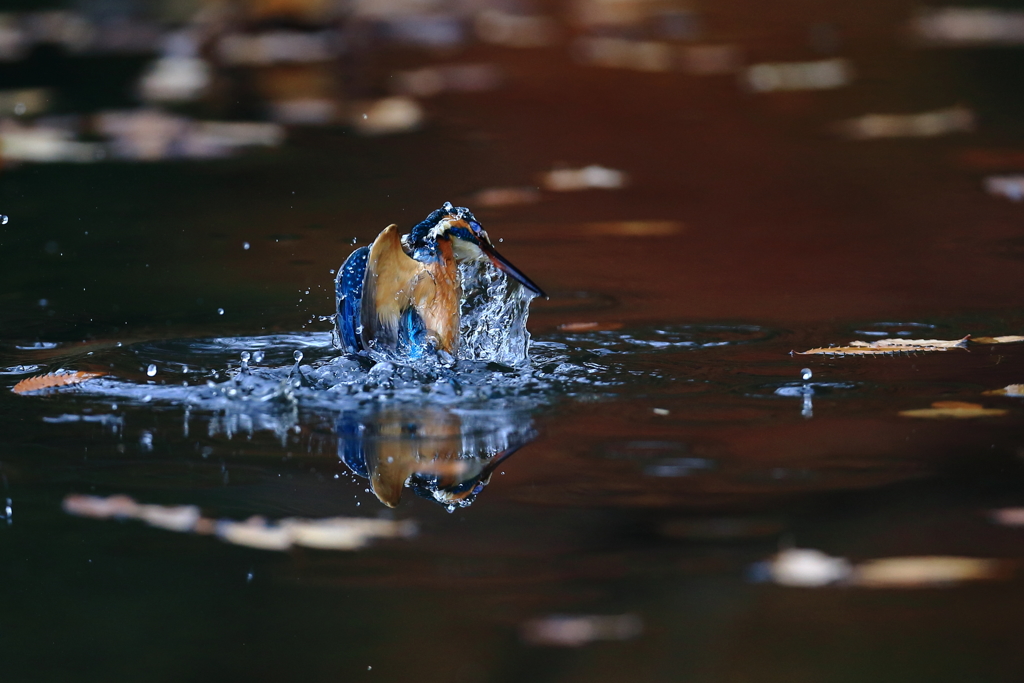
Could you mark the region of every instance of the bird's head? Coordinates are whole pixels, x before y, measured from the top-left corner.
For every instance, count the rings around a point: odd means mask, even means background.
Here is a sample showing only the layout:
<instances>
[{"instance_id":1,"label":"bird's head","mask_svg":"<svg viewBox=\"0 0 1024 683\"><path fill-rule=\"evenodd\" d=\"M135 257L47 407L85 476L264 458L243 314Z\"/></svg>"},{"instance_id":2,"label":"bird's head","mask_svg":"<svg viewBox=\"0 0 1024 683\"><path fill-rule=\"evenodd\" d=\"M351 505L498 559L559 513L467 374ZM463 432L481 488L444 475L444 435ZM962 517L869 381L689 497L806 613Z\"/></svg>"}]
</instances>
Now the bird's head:
<instances>
[{"instance_id":1,"label":"bird's head","mask_svg":"<svg viewBox=\"0 0 1024 683\"><path fill-rule=\"evenodd\" d=\"M487 232L468 209L463 207L454 207L447 201L441 208L431 213L427 218L412 229L410 236L410 245L414 250L423 248L433 251L439 240L451 240L456 260L467 261L485 257L497 268L517 281L537 296L547 297L542 289L497 251Z\"/></svg>"}]
</instances>

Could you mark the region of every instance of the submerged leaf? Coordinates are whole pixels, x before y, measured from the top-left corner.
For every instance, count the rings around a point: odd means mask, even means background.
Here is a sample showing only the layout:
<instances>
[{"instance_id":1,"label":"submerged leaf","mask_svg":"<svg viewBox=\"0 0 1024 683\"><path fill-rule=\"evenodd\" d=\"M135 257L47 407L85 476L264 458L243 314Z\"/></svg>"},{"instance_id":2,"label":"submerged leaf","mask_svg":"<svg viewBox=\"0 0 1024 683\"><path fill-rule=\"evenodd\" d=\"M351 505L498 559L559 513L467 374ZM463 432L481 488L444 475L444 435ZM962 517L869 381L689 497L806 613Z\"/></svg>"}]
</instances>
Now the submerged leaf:
<instances>
[{"instance_id":1,"label":"submerged leaf","mask_svg":"<svg viewBox=\"0 0 1024 683\"><path fill-rule=\"evenodd\" d=\"M1017 396L1024 396L1024 384L1012 384L1003 388L989 391L983 392L984 395L994 395Z\"/></svg>"},{"instance_id":2,"label":"submerged leaf","mask_svg":"<svg viewBox=\"0 0 1024 683\"><path fill-rule=\"evenodd\" d=\"M801 355L895 355L901 353L908 353L942 351L958 348L963 349L967 348L968 336L958 340L934 340L884 339L870 342L860 341L854 341L844 347L822 347L814 348L804 352L797 352Z\"/></svg>"},{"instance_id":3,"label":"submerged leaf","mask_svg":"<svg viewBox=\"0 0 1024 683\"><path fill-rule=\"evenodd\" d=\"M90 379L103 376L103 372L72 371L52 373L31 377L17 383L12 389L15 393L24 394L78 384Z\"/></svg>"},{"instance_id":4,"label":"submerged leaf","mask_svg":"<svg viewBox=\"0 0 1024 683\"><path fill-rule=\"evenodd\" d=\"M981 417L992 417L1005 415L1010 411L1003 409L988 409L979 404L956 401L941 401L933 403L931 408L899 411L899 415L906 417L933 419L951 418L956 419L965 419Z\"/></svg>"}]
</instances>

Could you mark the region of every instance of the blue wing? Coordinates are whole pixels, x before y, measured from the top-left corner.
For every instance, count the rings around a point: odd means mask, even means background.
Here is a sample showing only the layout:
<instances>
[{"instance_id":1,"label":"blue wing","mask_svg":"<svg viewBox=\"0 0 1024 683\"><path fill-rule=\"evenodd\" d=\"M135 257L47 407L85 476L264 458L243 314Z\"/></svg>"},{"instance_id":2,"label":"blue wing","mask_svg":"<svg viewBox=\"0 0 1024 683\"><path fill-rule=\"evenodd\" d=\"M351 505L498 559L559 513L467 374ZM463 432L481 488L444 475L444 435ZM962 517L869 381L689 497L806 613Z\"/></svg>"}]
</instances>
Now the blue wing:
<instances>
[{"instance_id":1,"label":"blue wing","mask_svg":"<svg viewBox=\"0 0 1024 683\"><path fill-rule=\"evenodd\" d=\"M337 309L336 324L340 340L347 352L354 353L363 349L359 334L357 330L360 324L360 314L365 272L370 248L364 246L354 251L346 260L339 271L336 280L336 301Z\"/></svg>"}]
</instances>

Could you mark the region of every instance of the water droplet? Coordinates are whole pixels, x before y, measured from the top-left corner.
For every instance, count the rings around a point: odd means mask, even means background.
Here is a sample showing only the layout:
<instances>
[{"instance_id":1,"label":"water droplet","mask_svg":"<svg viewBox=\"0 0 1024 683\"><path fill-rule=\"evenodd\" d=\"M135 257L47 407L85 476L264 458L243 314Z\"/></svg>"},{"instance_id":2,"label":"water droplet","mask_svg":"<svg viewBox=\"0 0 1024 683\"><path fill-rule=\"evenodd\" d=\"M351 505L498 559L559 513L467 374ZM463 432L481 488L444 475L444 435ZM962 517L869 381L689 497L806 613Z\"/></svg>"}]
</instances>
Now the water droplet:
<instances>
[{"instance_id":1,"label":"water droplet","mask_svg":"<svg viewBox=\"0 0 1024 683\"><path fill-rule=\"evenodd\" d=\"M454 208L450 201L445 201L442 207L445 211L452 211Z\"/></svg>"},{"instance_id":2,"label":"water droplet","mask_svg":"<svg viewBox=\"0 0 1024 683\"><path fill-rule=\"evenodd\" d=\"M259 363L263 361L264 357L264 351L255 351L252 357L254 362Z\"/></svg>"},{"instance_id":3,"label":"water droplet","mask_svg":"<svg viewBox=\"0 0 1024 683\"><path fill-rule=\"evenodd\" d=\"M243 249L245 250L249 250L250 248L250 243L248 242L243 242Z\"/></svg>"},{"instance_id":4,"label":"water droplet","mask_svg":"<svg viewBox=\"0 0 1024 683\"><path fill-rule=\"evenodd\" d=\"M6 215L0 215L0 224L5 225L8 223L9 219L10 218Z\"/></svg>"},{"instance_id":5,"label":"water droplet","mask_svg":"<svg viewBox=\"0 0 1024 683\"><path fill-rule=\"evenodd\" d=\"M223 308L218 308L217 311L218 315L224 315L224 311L225 312Z\"/></svg>"},{"instance_id":6,"label":"water droplet","mask_svg":"<svg viewBox=\"0 0 1024 683\"><path fill-rule=\"evenodd\" d=\"M299 350L297 350L293 352L293 357L296 362L300 362L303 358L303 353Z\"/></svg>"},{"instance_id":7,"label":"water droplet","mask_svg":"<svg viewBox=\"0 0 1024 683\"><path fill-rule=\"evenodd\" d=\"M146 374L150 377L154 377L157 373L157 366L154 364L150 364L147 369Z\"/></svg>"},{"instance_id":8,"label":"water droplet","mask_svg":"<svg viewBox=\"0 0 1024 683\"><path fill-rule=\"evenodd\" d=\"M358 240L358 238L357 237L353 237L352 239L351 237L350 243L353 245L357 244Z\"/></svg>"},{"instance_id":9,"label":"water droplet","mask_svg":"<svg viewBox=\"0 0 1024 683\"><path fill-rule=\"evenodd\" d=\"M800 372L800 376L802 380L806 381L811 379L813 375L812 369L807 368L803 368Z\"/></svg>"},{"instance_id":10,"label":"water droplet","mask_svg":"<svg viewBox=\"0 0 1024 683\"><path fill-rule=\"evenodd\" d=\"M249 361L251 356L249 352L247 351L243 351L240 355L241 359L244 363Z\"/></svg>"}]
</instances>

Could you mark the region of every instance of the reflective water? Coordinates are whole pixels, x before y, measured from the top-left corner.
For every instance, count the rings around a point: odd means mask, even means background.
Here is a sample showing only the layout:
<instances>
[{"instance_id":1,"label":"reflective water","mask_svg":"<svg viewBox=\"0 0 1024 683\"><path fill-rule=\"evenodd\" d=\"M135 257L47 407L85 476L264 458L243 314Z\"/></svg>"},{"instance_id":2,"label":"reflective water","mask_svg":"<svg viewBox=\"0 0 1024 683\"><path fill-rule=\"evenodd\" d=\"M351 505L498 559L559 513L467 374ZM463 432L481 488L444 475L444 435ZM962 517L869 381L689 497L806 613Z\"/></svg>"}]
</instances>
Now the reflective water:
<instances>
[{"instance_id":1,"label":"reflective water","mask_svg":"<svg viewBox=\"0 0 1024 683\"><path fill-rule=\"evenodd\" d=\"M956 340L1024 332L1019 204L986 191L988 175L1021 172L1018 55L1010 48L945 51L902 42L915 8L906 3L774 8L742 2L691 10L659 8L640 22L624 2L597 15L552 9L554 19L493 9L478 21L358 19L339 63L229 62L341 29L226 23L234 49L193 45L213 73L210 97L155 113L92 117L93 110L128 107L150 59L87 48L67 53L33 28L38 51L0 63L15 88L49 88L50 94L1 96L0 253L0 681L352 680L443 681L1020 681L1024 667L1017 642L1024 615L1024 406L1018 392L989 393L1024 381L1024 343L963 343L963 348L882 356L798 355L809 349L888 339ZM506 255L551 295L532 301L528 329L466 321L467 350L508 342L498 359L471 352L453 362L377 362L342 354L332 345L333 280L343 259L393 221L405 230L446 199L471 208ZM375 99L400 87L416 90L422 117L407 134L363 135L345 116L396 116ZM837 63L853 65L843 87L752 92L741 69L760 63L762 76L783 63L786 88ZM287 136L232 158L219 153L244 129L210 128L204 120L275 117ZM116 155L64 163L23 160L67 143ZM477 272L499 306L492 319L519 320L523 303ZM47 372L66 378L47 390L13 391ZM400 38L441 41L428 48L390 47ZM480 25L480 43L444 43ZM48 100L49 114L13 113ZM104 18L94 35L118 29Z\"/></svg>"}]
</instances>

